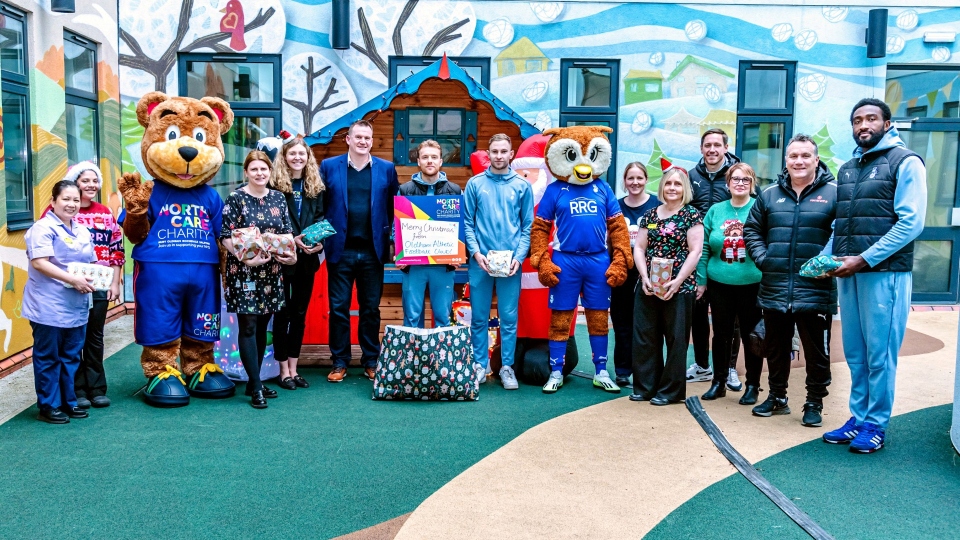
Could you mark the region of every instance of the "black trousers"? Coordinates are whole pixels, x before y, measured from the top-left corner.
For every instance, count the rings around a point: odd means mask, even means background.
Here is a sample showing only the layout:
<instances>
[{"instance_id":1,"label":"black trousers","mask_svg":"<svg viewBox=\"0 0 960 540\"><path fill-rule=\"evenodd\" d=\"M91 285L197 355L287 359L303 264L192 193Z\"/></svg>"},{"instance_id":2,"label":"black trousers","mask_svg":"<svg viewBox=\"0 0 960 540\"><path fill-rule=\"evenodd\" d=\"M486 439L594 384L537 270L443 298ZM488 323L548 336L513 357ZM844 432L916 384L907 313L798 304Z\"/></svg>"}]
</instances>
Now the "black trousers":
<instances>
[{"instance_id":1,"label":"black trousers","mask_svg":"<svg viewBox=\"0 0 960 540\"><path fill-rule=\"evenodd\" d=\"M93 305L89 312L84 346L81 355L80 363L75 376L75 391L78 398L84 397L90 399L107 394L107 384L104 367L104 334L105 320L109 303L107 299L106 291L94 291L93 296Z\"/></svg>"},{"instance_id":2,"label":"black trousers","mask_svg":"<svg viewBox=\"0 0 960 540\"><path fill-rule=\"evenodd\" d=\"M238 339L238 347L241 360L248 377L247 390L254 392L260 390L263 386L260 377L260 372L267 344L267 327L272 315L238 314L238 324L239 328Z\"/></svg>"},{"instance_id":3,"label":"black trousers","mask_svg":"<svg viewBox=\"0 0 960 540\"><path fill-rule=\"evenodd\" d=\"M284 361L289 358L299 358L305 330L305 323L307 312L312 296L316 272L310 270L304 257L298 260L292 275L285 274L282 281L285 300L285 307L273 315L273 331L274 357L279 361Z\"/></svg>"},{"instance_id":4,"label":"black trousers","mask_svg":"<svg viewBox=\"0 0 960 540\"><path fill-rule=\"evenodd\" d=\"M685 400L686 381L685 376L686 362L695 293L678 294L666 302L655 296L648 296L639 288L635 297L635 318L633 342L633 379L634 393L648 397L659 397L674 401ZM666 342L666 363L663 359L663 347Z\"/></svg>"},{"instance_id":5,"label":"black trousers","mask_svg":"<svg viewBox=\"0 0 960 540\"><path fill-rule=\"evenodd\" d=\"M623 285L612 289L611 296L610 314L614 333L614 362L616 376L627 377L632 374L632 349L634 325L634 308L636 289L639 278L639 272L635 269L630 269L628 273L627 279Z\"/></svg>"},{"instance_id":6,"label":"black trousers","mask_svg":"<svg viewBox=\"0 0 960 540\"><path fill-rule=\"evenodd\" d=\"M733 344L739 344L740 338L737 324L748 332L752 330L762 318L762 313L757 304L757 297L759 290L759 283L746 285L728 285L708 279L707 291L712 312L713 333L712 350L715 382L726 383L728 376L728 367L735 365L737 353ZM749 347L744 347L747 384L759 386L761 377L763 358L752 354Z\"/></svg>"},{"instance_id":7,"label":"black trousers","mask_svg":"<svg viewBox=\"0 0 960 540\"><path fill-rule=\"evenodd\" d=\"M695 361L701 368L706 369L710 368L710 311L714 309L707 293L700 299L695 301L693 310L692 333ZM741 342L739 323L735 323L734 330L734 339L732 343L730 362L728 368L736 368Z\"/></svg>"},{"instance_id":8,"label":"black trousers","mask_svg":"<svg viewBox=\"0 0 960 540\"><path fill-rule=\"evenodd\" d=\"M784 313L764 309L763 316L765 327L765 346L768 356L770 394L779 397L786 397L790 369L792 342L795 324L798 331L806 364L806 400L817 403L822 403L822 399L828 395L827 388L831 382L829 351L832 323L832 316L827 313L804 312L798 313L790 312Z\"/></svg>"},{"instance_id":9,"label":"black trousers","mask_svg":"<svg viewBox=\"0 0 960 540\"><path fill-rule=\"evenodd\" d=\"M334 367L346 367L351 360L350 337L350 306L353 286L356 285L359 314L358 336L362 354L361 360L363 367L375 367L380 349L380 313L379 308L383 290L384 266L371 248L363 250L346 249L337 263L333 264L328 261L328 291L330 307L329 328L329 336L332 362Z\"/></svg>"}]
</instances>

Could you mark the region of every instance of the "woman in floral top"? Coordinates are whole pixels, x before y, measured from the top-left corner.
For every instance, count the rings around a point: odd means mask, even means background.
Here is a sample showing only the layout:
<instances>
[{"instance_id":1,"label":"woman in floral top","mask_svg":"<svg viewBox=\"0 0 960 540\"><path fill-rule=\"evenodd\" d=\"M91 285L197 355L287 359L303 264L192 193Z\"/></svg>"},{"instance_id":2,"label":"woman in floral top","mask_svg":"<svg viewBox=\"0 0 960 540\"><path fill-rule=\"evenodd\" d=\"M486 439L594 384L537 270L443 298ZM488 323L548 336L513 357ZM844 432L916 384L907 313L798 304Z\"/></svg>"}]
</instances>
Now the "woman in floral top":
<instances>
[{"instance_id":1,"label":"woman in floral top","mask_svg":"<svg viewBox=\"0 0 960 540\"><path fill-rule=\"evenodd\" d=\"M251 405L255 408L267 408L266 397L277 397L277 391L264 387L259 377L260 368L266 347L266 332L270 317L284 306L281 264L296 264L296 252L292 251L285 255L262 253L253 258L239 261L231 234L236 229L257 227L261 233L288 234L293 232L284 195L267 187L271 171L271 161L263 151L251 151L244 160L244 173L247 183L229 195L223 207L221 241L228 253L225 274L225 293L228 312L237 313L239 326L238 345L241 360L248 377L246 394L252 397Z\"/></svg>"},{"instance_id":2,"label":"woman in floral top","mask_svg":"<svg viewBox=\"0 0 960 540\"><path fill-rule=\"evenodd\" d=\"M636 292L634 312L633 383L635 392L629 397L633 401L649 401L655 405L665 405L685 400L685 372L693 306L696 295L696 278L695 271L701 255L703 238L702 215L689 203L693 197L688 175L683 168L669 166L660 181L658 197L663 203L645 214L639 221L639 233L635 243L634 256L641 280ZM650 280L652 258L673 259L671 278L656 285ZM662 352L664 339L667 346L667 357L664 365Z\"/></svg>"}]
</instances>

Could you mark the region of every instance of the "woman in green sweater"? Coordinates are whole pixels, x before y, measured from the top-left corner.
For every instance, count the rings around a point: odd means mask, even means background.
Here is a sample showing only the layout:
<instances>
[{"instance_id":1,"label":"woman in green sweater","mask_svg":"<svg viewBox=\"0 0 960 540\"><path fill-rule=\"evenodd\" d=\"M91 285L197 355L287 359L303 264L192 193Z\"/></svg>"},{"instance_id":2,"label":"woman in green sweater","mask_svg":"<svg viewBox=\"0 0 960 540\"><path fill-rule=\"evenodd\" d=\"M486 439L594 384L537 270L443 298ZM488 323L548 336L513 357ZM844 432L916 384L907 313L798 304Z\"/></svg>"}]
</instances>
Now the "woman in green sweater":
<instances>
[{"instance_id":1,"label":"woman in green sweater","mask_svg":"<svg viewBox=\"0 0 960 540\"><path fill-rule=\"evenodd\" d=\"M761 274L746 249L743 238L743 226L754 203L753 195L756 182L755 171L747 163L737 163L726 171L726 180L732 199L712 205L704 219L704 245L697 271L697 298L709 293L714 335L712 345L712 354L714 365L714 378L710 389L700 397L705 400L713 400L725 396L729 362L734 334L735 321L739 319L741 331L749 333L763 317L757 303ZM745 405L757 403L763 358L753 354L748 347L744 347L746 370L746 389L739 403Z\"/></svg>"}]
</instances>

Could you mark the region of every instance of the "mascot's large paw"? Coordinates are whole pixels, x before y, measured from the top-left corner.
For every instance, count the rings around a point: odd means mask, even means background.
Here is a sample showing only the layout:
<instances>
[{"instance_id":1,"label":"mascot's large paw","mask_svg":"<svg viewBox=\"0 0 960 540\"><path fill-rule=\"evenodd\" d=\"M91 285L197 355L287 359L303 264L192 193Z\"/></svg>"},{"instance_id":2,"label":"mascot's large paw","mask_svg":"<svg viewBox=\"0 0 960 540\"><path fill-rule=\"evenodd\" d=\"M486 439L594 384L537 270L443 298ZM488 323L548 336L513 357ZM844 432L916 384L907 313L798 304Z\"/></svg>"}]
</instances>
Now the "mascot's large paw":
<instances>
[{"instance_id":1,"label":"mascot's large paw","mask_svg":"<svg viewBox=\"0 0 960 540\"><path fill-rule=\"evenodd\" d=\"M118 189L123 197L126 211L132 214L142 214L147 211L149 204L149 200L152 193L153 181L141 182L141 177L139 173L133 173L125 173L118 183Z\"/></svg>"},{"instance_id":2,"label":"mascot's large paw","mask_svg":"<svg viewBox=\"0 0 960 540\"><path fill-rule=\"evenodd\" d=\"M546 287L553 287L559 283L559 279L556 275L562 271L557 265L553 263L549 255L545 254L539 261L538 276L540 283Z\"/></svg>"},{"instance_id":3,"label":"mascot's large paw","mask_svg":"<svg viewBox=\"0 0 960 540\"><path fill-rule=\"evenodd\" d=\"M627 269L621 264L612 264L605 273L608 285L612 287L618 287L625 283L627 276Z\"/></svg>"},{"instance_id":4,"label":"mascot's large paw","mask_svg":"<svg viewBox=\"0 0 960 540\"><path fill-rule=\"evenodd\" d=\"M188 389L190 395L197 398L214 399L228 398L234 396L235 392L235 385L224 373L222 369L216 364L209 363L202 366L203 367L191 377Z\"/></svg>"},{"instance_id":5,"label":"mascot's large paw","mask_svg":"<svg viewBox=\"0 0 960 540\"><path fill-rule=\"evenodd\" d=\"M144 393L146 403L155 407L169 408L189 405L190 396L179 371L167 364L165 371L151 378Z\"/></svg>"}]
</instances>

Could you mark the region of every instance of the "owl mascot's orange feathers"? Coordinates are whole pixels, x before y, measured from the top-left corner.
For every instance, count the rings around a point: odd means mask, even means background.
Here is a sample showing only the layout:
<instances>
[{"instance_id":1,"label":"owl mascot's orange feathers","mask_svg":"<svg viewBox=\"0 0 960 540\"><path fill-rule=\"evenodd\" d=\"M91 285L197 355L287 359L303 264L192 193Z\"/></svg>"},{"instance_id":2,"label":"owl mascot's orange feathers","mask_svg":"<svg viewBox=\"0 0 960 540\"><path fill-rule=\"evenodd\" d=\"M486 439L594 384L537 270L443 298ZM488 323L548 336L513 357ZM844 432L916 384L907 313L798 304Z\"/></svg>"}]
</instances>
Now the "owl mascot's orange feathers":
<instances>
[{"instance_id":1,"label":"owl mascot's orange feathers","mask_svg":"<svg viewBox=\"0 0 960 540\"><path fill-rule=\"evenodd\" d=\"M556 392L563 384L562 372L566 343L579 298L585 311L595 367L594 386L610 392L619 392L620 388L611 380L606 370L608 325L611 289L624 283L628 270L633 264L628 231L614 192L606 182L598 178L606 172L611 162L612 148L605 134L613 131L609 128L592 125L549 129L543 134L552 136L545 149L546 165L558 181L548 186L539 206L531 234L531 263L538 271L540 283L550 288L551 325L549 339L551 375L543 390L546 394ZM555 225L556 230L551 249L550 232Z\"/></svg>"}]
</instances>

